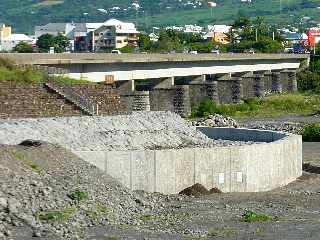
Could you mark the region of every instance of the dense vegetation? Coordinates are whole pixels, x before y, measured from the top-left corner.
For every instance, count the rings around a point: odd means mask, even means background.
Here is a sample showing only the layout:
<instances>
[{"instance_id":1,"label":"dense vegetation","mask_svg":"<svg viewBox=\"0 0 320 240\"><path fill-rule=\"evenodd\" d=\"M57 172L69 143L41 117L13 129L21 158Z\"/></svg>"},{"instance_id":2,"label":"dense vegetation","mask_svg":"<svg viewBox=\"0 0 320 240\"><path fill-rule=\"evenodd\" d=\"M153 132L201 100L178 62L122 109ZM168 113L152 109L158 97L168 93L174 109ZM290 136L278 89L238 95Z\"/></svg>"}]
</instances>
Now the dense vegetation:
<instances>
[{"instance_id":1,"label":"dense vegetation","mask_svg":"<svg viewBox=\"0 0 320 240\"><path fill-rule=\"evenodd\" d=\"M44 77L40 72L36 72L30 69L23 70L16 67L13 63L8 60L0 58L0 82L4 81L9 82L7 81L12 81L21 83L26 84L38 83L42 81L43 81Z\"/></svg>"},{"instance_id":2,"label":"dense vegetation","mask_svg":"<svg viewBox=\"0 0 320 240\"><path fill-rule=\"evenodd\" d=\"M282 38L276 34L274 40L270 35L270 30L268 28L264 18L258 17L251 20L251 19L244 17L240 17L233 22L232 29L228 35L230 44L223 44L212 42L202 39L200 34L185 33L176 31L170 29L166 30L161 30L159 34L159 38L157 42L152 42L147 34L141 34L138 45L140 51L151 52L163 52L165 53L174 51L175 52L196 51L200 53L208 53L214 50L218 50L221 52L246 52L253 48L256 52L267 53L277 53L283 51ZM135 50L126 47L119 50L123 52L132 52Z\"/></svg>"},{"instance_id":3,"label":"dense vegetation","mask_svg":"<svg viewBox=\"0 0 320 240\"><path fill-rule=\"evenodd\" d=\"M320 124L318 123L314 124L310 124L304 127L304 128L301 133L301 134L303 137L303 141L310 142L320 142Z\"/></svg>"},{"instance_id":4,"label":"dense vegetation","mask_svg":"<svg viewBox=\"0 0 320 240\"><path fill-rule=\"evenodd\" d=\"M138 23L141 28L150 29L154 26L194 24L225 23L229 23L239 16L246 16L250 17L261 16L266 16L268 21L273 24L294 24L298 26L307 25L320 20L319 11L317 8L320 4L320 0L282 0L282 7L280 13L279 0L256 0L251 4L243 3L239 0L220 0L216 1L220 7L211 10L208 6L207 1L201 0L161 0L157 1L151 0L139 0L140 9L133 6L131 0L24 0L0 0L0 9L6 9L0 12L0 22L4 22L11 25L19 32L33 32L34 26L51 22L100 22L110 18L129 19ZM311 19L302 19L303 16L311 17Z\"/></svg>"},{"instance_id":5,"label":"dense vegetation","mask_svg":"<svg viewBox=\"0 0 320 240\"><path fill-rule=\"evenodd\" d=\"M280 95L276 95L260 99L257 98L244 100L242 104L231 104L219 105L212 101L204 101L194 108L192 115L192 117L202 117L207 116L214 113L235 117L272 117L292 115L306 115L318 113L320 109L320 95L296 94L282 94Z\"/></svg>"},{"instance_id":6,"label":"dense vegetation","mask_svg":"<svg viewBox=\"0 0 320 240\"><path fill-rule=\"evenodd\" d=\"M47 75L41 72L32 70L31 68L23 70L14 65L14 63L7 59L4 59L0 58L0 82L15 82L23 84L39 84L44 82L48 77ZM55 77L55 79L67 85L91 84L96 84L96 83L83 80L78 80L66 77Z\"/></svg>"}]
</instances>

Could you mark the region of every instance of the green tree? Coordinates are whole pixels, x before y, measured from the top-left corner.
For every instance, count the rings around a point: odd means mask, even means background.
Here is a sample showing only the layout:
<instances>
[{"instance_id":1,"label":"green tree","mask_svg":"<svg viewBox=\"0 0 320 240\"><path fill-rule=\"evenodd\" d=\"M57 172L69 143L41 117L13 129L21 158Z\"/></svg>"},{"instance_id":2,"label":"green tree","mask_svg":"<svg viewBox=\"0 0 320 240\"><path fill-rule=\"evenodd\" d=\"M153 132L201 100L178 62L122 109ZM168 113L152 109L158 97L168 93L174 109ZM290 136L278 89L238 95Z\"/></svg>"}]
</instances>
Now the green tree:
<instances>
[{"instance_id":1,"label":"green tree","mask_svg":"<svg viewBox=\"0 0 320 240\"><path fill-rule=\"evenodd\" d=\"M48 52L50 48L55 46L55 42L54 38L55 38L53 35L49 34L44 34L39 37L36 43L37 46L41 52Z\"/></svg>"},{"instance_id":2,"label":"green tree","mask_svg":"<svg viewBox=\"0 0 320 240\"><path fill-rule=\"evenodd\" d=\"M34 52L33 48L30 44L23 42L18 43L13 49L13 52L24 53L32 53Z\"/></svg>"},{"instance_id":3,"label":"green tree","mask_svg":"<svg viewBox=\"0 0 320 240\"><path fill-rule=\"evenodd\" d=\"M38 39L36 44L40 51L43 52L48 52L51 46L55 48L55 52L62 53L60 52L65 52L66 48L69 46L69 42L68 38L61 34L57 35L59 36L54 36L50 34L45 34L41 36Z\"/></svg>"},{"instance_id":4,"label":"green tree","mask_svg":"<svg viewBox=\"0 0 320 240\"><path fill-rule=\"evenodd\" d=\"M54 37L53 41L54 41L55 52L62 53L60 52L65 52L67 47L69 47L69 41L67 37L61 34L57 35L59 36Z\"/></svg>"},{"instance_id":5,"label":"green tree","mask_svg":"<svg viewBox=\"0 0 320 240\"><path fill-rule=\"evenodd\" d=\"M140 34L138 42L138 45L141 51L147 51L151 49L152 45L152 43L149 36L145 34Z\"/></svg>"}]
</instances>

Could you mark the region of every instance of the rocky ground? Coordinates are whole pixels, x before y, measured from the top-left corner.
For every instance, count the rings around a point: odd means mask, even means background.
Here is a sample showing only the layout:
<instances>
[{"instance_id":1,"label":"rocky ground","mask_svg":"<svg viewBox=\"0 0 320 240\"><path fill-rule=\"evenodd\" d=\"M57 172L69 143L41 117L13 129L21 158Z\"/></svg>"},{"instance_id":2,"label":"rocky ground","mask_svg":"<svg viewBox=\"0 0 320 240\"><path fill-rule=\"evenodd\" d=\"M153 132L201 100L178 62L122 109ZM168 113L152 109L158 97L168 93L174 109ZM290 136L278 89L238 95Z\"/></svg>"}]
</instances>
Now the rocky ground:
<instances>
[{"instance_id":1,"label":"rocky ground","mask_svg":"<svg viewBox=\"0 0 320 240\"><path fill-rule=\"evenodd\" d=\"M300 132L307 123L316 122L320 120L317 116L301 117L293 117L270 119L240 119L236 120L232 118L223 116L218 114L214 114L207 117L194 120L190 120L193 126L199 126L222 127L228 127L239 128L237 127L256 129L268 130L277 131L281 131L295 134Z\"/></svg>"},{"instance_id":2,"label":"rocky ground","mask_svg":"<svg viewBox=\"0 0 320 240\"><path fill-rule=\"evenodd\" d=\"M147 193L139 191L131 192L97 169L78 158L70 152L58 146L41 142L25 142L21 145L0 145L0 239L90 239L94 240L141 239L246 239L320 239L320 143L305 143L303 147L304 165L304 175L288 186L264 193L213 193L195 197L182 195L164 195L156 193ZM243 215L250 211L264 215L266 220L249 222L244 221ZM24 131L22 123L19 130L32 134L29 129ZM262 120L258 123L266 126L266 121ZM238 121L235 126L240 126L245 123ZM276 120L275 124L287 122L280 120ZM16 144L19 139L9 139ZM8 123L2 121L2 128Z\"/></svg>"},{"instance_id":3,"label":"rocky ground","mask_svg":"<svg viewBox=\"0 0 320 240\"><path fill-rule=\"evenodd\" d=\"M131 115L124 115L100 117L86 117L50 118L6 120L0 120L0 143L7 144L17 144L26 139L35 139L62 145L67 148L79 151L102 150L128 150L182 148L187 147L205 147L249 144L253 144L249 142L232 142L218 139L214 140L208 138L207 136L196 130L196 128L176 114L168 112L138 112Z\"/></svg>"},{"instance_id":4,"label":"rocky ground","mask_svg":"<svg viewBox=\"0 0 320 240\"><path fill-rule=\"evenodd\" d=\"M308 143L304 144L304 161L307 172L299 179L288 186L265 193L217 193L196 197L180 195L167 195L146 193L139 191L131 192L119 185L111 178L102 174L98 169L87 164L70 153L57 146L44 143L40 146L35 147L15 146L1 146L0 151L0 239L77 239L142 239L280 239L320 239L320 221L319 217L320 201L320 144ZM270 219L264 222L243 222L242 215L248 210L267 215Z\"/></svg>"}]
</instances>

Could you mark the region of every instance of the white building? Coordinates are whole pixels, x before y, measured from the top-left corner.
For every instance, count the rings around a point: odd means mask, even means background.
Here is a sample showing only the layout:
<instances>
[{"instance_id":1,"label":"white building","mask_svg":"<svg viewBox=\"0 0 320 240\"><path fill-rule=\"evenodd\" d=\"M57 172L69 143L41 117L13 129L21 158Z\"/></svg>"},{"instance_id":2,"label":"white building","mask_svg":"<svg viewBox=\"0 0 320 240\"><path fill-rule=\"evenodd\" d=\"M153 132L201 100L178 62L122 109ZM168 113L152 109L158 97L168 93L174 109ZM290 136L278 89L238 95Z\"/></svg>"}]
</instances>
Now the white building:
<instances>
[{"instance_id":1,"label":"white building","mask_svg":"<svg viewBox=\"0 0 320 240\"><path fill-rule=\"evenodd\" d=\"M32 38L24 34L11 34L10 36L5 38L1 39L1 48L0 50L5 51L12 51L14 47L20 43L20 42L24 42L31 45L35 44L35 40Z\"/></svg>"},{"instance_id":2,"label":"white building","mask_svg":"<svg viewBox=\"0 0 320 240\"><path fill-rule=\"evenodd\" d=\"M140 32L136 28L134 23L129 23L120 21L116 19L111 19L103 23L104 24L93 32L95 33L90 35L93 37L91 38L93 51L105 50L109 51L109 50L122 48L126 46L137 47Z\"/></svg>"},{"instance_id":3,"label":"white building","mask_svg":"<svg viewBox=\"0 0 320 240\"><path fill-rule=\"evenodd\" d=\"M232 27L233 26L223 25L208 25L207 28L208 32L219 33L229 33Z\"/></svg>"}]
</instances>

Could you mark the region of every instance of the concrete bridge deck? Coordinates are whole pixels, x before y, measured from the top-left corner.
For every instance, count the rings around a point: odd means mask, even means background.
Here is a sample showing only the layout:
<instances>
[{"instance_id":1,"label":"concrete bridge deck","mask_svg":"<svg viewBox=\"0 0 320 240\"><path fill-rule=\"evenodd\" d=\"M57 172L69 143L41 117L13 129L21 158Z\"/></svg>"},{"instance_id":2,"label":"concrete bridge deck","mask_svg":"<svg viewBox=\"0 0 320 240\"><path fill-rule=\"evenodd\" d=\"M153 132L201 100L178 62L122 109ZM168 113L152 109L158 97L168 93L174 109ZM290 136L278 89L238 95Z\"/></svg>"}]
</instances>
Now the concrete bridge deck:
<instances>
[{"instance_id":1,"label":"concrete bridge deck","mask_svg":"<svg viewBox=\"0 0 320 240\"><path fill-rule=\"evenodd\" d=\"M0 58L6 58L14 61L18 64L48 65L73 64L81 64L114 63L135 63L168 62L190 62L213 61L237 61L260 60L298 60L300 61L309 59L309 55L305 54L119 54L93 53L67 53L57 54L35 53L30 54L10 53L0 53Z\"/></svg>"}]
</instances>

